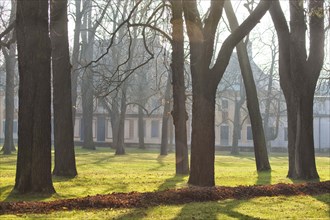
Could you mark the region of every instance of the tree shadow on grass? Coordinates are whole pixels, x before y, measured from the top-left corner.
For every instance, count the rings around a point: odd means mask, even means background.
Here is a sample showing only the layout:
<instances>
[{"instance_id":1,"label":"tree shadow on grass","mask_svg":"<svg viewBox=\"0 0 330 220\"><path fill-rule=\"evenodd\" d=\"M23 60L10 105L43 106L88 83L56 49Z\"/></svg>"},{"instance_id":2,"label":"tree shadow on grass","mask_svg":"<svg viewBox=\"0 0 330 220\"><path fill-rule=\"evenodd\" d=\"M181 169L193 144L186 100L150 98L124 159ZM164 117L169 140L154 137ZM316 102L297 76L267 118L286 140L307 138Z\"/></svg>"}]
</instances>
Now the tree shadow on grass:
<instances>
[{"instance_id":1,"label":"tree shadow on grass","mask_svg":"<svg viewBox=\"0 0 330 220\"><path fill-rule=\"evenodd\" d=\"M219 202L215 202L195 203L191 203L184 205L184 206L181 210L181 212L173 219L205 219L212 220L221 219L221 216L226 216L231 217L237 219L245 219L249 220L252 219L256 219L258 218L254 217L235 211L235 208L239 206L245 200L227 200L229 201Z\"/></svg>"},{"instance_id":2,"label":"tree shadow on grass","mask_svg":"<svg viewBox=\"0 0 330 220\"><path fill-rule=\"evenodd\" d=\"M128 210L128 212L123 214L119 216L114 218L114 219L119 220L125 220L132 219L136 220L141 219L145 219L147 216L148 209L146 208L141 208L139 209L132 209Z\"/></svg>"},{"instance_id":3,"label":"tree shadow on grass","mask_svg":"<svg viewBox=\"0 0 330 220\"><path fill-rule=\"evenodd\" d=\"M13 189L9 194L4 201L4 202L17 201L42 201L47 199L57 194L45 193L26 193L22 194Z\"/></svg>"},{"instance_id":4,"label":"tree shadow on grass","mask_svg":"<svg viewBox=\"0 0 330 220\"><path fill-rule=\"evenodd\" d=\"M70 181L76 178L77 176L72 177L68 177L58 176L52 175L52 181L53 183L60 182L65 182Z\"/></svg>"},{"instance_id":5,"label":"tree shadow on grass","mask_svg":"<svg viewBox=\"0 0 330 220\"><path fill-rule=\"evenodd\" d=\"M126 213L114 219L122 220L131 219L143 219L148 216L146 214L154 209L154 207L149 207L148 209L144 208L136 209L131 209ZM172 177L167 179L159 186L157 191L161 191L169 189L172 189L176 187L176 184L182 182L186 176L187 175L176 175Z\"/></svg>"},{"instance_id":6,"label":"tree shadow on grass","mask_svg":"<svg viewBox=\"0 0 330 220\"><path fill-rule=\"evenodd\" d=\"M326 193L328 194L325 194L313 196L313 198L323 203L328 206L328 210L330 207L330 193ZM330 214L329 212L329 216L330 218Z\"/></svg>"},{"instance_id":7,"label":"tree shadow on grass","mask_svg":"<svg viewBox=\"0 0 330 220\"><path fill-rule=\"evenodd\" d=\"M177 183L179 183L183 182L184 178L185 177L188 175L176 175L172 177L167 179L159 186L157 191L163 191L168 189L172 189L176 187Z\"/></svg>"},{"instance_id":8,"label":"tree shadow on grass","mask_svg":"<svg viewBox=\"0 0 330 220\"><path fill-rule=\"evenodd\" d=\"M167 155L159 155L157 158L158 166L154 168L148 170L150 171L154 171L159 170L159 169L164 167L165 165L166 167L166 162L165 164L164 159L165 157L166 159Z\"/></svg>"}]
</instances>

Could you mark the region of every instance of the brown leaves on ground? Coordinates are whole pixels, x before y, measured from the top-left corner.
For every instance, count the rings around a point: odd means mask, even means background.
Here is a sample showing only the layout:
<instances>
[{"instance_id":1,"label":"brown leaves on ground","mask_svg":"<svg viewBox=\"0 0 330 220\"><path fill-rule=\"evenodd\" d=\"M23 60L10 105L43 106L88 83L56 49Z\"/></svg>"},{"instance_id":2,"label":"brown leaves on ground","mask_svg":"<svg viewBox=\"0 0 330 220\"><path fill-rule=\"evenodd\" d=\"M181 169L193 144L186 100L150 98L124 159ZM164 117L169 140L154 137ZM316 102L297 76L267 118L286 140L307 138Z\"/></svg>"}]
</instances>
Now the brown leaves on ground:
<instances>
[{"instance_id":1,"label":"brown leaves on ground","mask_svg":"<svg viewBox=\"0 0 330 220\"><path fill-rule=\"evenodd\" d=\"M264 196L282 196L305 195L317 195L326 193L330 193L330 181L325 181L325 182L294 184L284 184L280 183L275 185L226 187L192 187L155 192L151 192L141 193L137 192L123 193L115 193L104 195L88 196L83 198L67 199L45 202L0 202L0 214L19 213L47 213L53 211L93 209L106 208L132 208L147 207L161 205L173 205L194 202L214 201L228 199L245 199Z\"/></svg>"}]
</instances>

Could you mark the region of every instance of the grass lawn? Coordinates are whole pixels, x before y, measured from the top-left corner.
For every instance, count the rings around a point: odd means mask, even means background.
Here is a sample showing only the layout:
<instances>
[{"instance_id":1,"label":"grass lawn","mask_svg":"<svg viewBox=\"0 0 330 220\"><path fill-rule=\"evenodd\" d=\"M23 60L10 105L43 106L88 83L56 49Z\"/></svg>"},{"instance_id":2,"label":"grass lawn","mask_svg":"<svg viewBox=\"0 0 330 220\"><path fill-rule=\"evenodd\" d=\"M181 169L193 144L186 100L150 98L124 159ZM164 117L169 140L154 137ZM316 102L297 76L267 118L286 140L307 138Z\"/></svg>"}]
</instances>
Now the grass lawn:
<instances>
[{"instance_id":1,"label":"grass lawn","mask_svg":"<svg viewBox=\"0 0 330 220\"><path fill-rule=\"evenodd\" d=\"M168 188L185 187L188 176L175 176L174 153L164 157L159 157L158 151L148 150L127 149L127 155L121 156L114 156L114 151L106 148L99 148L95 151L90 151L77 148L76 152L78 176L73 179L54 178L53 182L57 193L51 197L40 197L28 195L20 196L11 193L14 184L16 155L5 156L0 154L0 201L39 200L50 200L79 197L98 194L104 194L114 192L126 192L137 191L141 192L163 190ZM120 209L54 212L48 215L5 215L0 218L43 218L112 219L229 219L277 219L288 218L299 219L313 218L330 219L330 194L316 196L268 197L263 197L246 200L228 200L216 202L200 203L191 203L186 205L149 207L148 209ZM216 185L231 186L260 184L293 183L290 179L286 178L287 168L287 155L271 153L270 158L272 172L258 174L255 170L255 165L253 153L242 153L238 156L232 156L227 152L217 152L215 165ZM318 155L316 159L317 166L321 181L330 180L330 155Z\"/></svg>"}]
</instances>

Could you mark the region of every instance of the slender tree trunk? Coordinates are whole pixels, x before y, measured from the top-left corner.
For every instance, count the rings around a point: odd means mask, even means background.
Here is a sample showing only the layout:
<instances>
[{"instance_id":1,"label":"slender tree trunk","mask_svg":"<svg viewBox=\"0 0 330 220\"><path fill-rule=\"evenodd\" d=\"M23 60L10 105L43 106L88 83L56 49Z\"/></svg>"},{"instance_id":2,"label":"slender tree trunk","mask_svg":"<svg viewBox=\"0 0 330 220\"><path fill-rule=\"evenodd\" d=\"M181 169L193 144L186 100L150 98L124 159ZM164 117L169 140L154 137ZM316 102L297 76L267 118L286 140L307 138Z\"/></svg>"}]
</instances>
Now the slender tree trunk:
<instances>
[{"instance_id":1,"label":"slender tree trunk","mask_svg":"<svg viewBox=\"0 0 330 220\"><path fill-rule=\"evenodd\" d=\"M241 101L235 100L234 120L233 126L234 124L233 133L233 137L231 153L233 155L238 155L239 153L238 145L239 135L240 131L241 133L240 124L240 109L239 102Z\"/></svg>"},{"instance_id":2,"label":"slender tree trunk","mask_svg":"<svg viewBox=\"0 0 330 220\"><path fill-rule=\"evenodd\" d=\"M242 41L236 46L240 66L245 87L246 91L247 102L247 106L251 122L254 146L254 150L256 162L257 171L267 171L271 169L269 162L266 143L264 132L262 124L262 119L260 111L257 93L256 86L253 78L253 74L246 47ZM226 14L228 18L231 30L237 29L239 25L230 1L225 1L225 8Z\"/></svg>"},{"instance_id":3,"label":"slender tree trunk","mask_svg":"<svg viewBox=\"0 0 330 220\"><path fill-rule=\"evenodd\" d=\"M72 67L71 82L72 108L72 114L73 128L75 124L75 117L77 106L77 89L78 83L79 69L78 71L79 61L80 40L81 24L82 19L81 4L82 0L75 0L75 5L76 9L75 14L76 16L75 23L74 38L72 56Z\"/></svg>"},{"instance_id":4,"label":"slender tree trunk","mask_svg":"<svg viewBox=\"0 0 330 220\"><path fill-rule=\"evenodd\" d=\"M182 0L171 0L172 8L172 18L171 22L173 27L173 31L172 36L173 40L172 49L173 47L172 56L172 64L171 64L173 84L173 109L172 113L173 121L175 128L175 141L176 163L176 174L188 174L189 172L188 152L187 139L187 130L186 125L187 115L185 103L186 101L184 79L184 47L183 42L184 38L183 31L183 15Z\"/></svg>"},{"instance_id":5,"label":"slender tree trunk","mask_svg":"<svg viewBox=\"0 0 330 220\"><path fill-rule=\"evenodd\" d=\"M5 61L6 75L6 79L5 102L5 137L4 144L2 150L4 154L11 154L11 152L16 150L13 138L13 124L15 107L14 103L15 91L15 75L16 57L15 59L16 51L16 44L12 43L9 47L9 51L4 47L0 48L2 49ZM13 23L15 19L16 15L16 0L11 0L11 11L9 23ZM12 34L7 36L15 37L15 29Z\"/></svg>"},{"instance_id":6,"label":"slender tree trunk","mask_svg":"<svg viewBox=\"0 0 330 220\"><path fill-rule=\"evenodd\" d=\"M115 149L118 143L118 138L119 126L120 116L118 108L119 108L118 103L118 98L114 98L112 102L112 111L110 115L111 124L112 130L113 141L112 142L112 148Z\"/></svg>"},{"instance_id":7,"label":"slender tree trunk","mask_svg":"<svg viewBox=\"0 0 330 220\"><path fill-rule=\"evenodd\" d=\"M17 3L17 11L16 24L20 83L19 84L19 113L18 136L18 150L16 171L15 190L21 193L34 192L51 193L55 192L52 182L51 175L51 88L50 84L51 72L50 64L51 48L49 36L48 17L48 1L35 1L19 0Z\"/></svg>"},{"instance_id":8,"label":"slender tree trunk","mask_svg":"<svg viewBox=\"0 0 330 220\"><path fill-rule=\"evenodd\" d=\"M142 149L146 149L144 141L144 135L145 137L144 130L144 121L143 116L144 118L143 108L140 106L138 106L138 132L139 144L139 148Z\"/></svg>"},{"instance_id":9,"label":"slender tree trunk","mask_svg":"<svg viewBox=\"0 0 330 220\"><path fill-rule=\"evenodd\" d=\"M11 46L10 44L9 54L6 48L2 48L5 60L6 66L6 74L5 107L5 137L3 149L3 153L6 154L11 154L11 152L16 150L14 145L13 134L13 129L14 111L15 107L14 105L15 87L14 83L15 79L15 67L16 61L15 57L16 49L16 44L12 44Z\"/></svg>"},{"instance_id":10,"label":"slender tree trunk","mask_svg":"<svg viewBox=\"0 0 330 220\"><path fill-rule=\"evenodd\" d=\"M87 67L86 71L83 76L82 85L82 103L83 117L84 133L84 137L83 148L88 149L94 150L96 149L94 144L93 135L93 88L92 90L93 85L91 85L93 76L91 70Z\"/></svg>"},{"instance_id":11,"label":"slender tree trunk","mask_svg":"<svg viewBox=\"0 0 330 220\"><path fill-rule=\"evenodd\" d=\"M171 78L170 74L172 73L169 73L169 76L167 80L165 94L164 100L165 99L164 109L162 121L162 133L161 140L160 155L167 155L168 153L168 124L170 113L170 102L171 96L170 98L171 92Z\"/></svg>"},{"instance_id":12,"label":"slender tree trunk","mask_svg":"<svg viewBox=\"0 0 330 220\"><path fill-rule=\"evenodd\" d=\"M94 108L93 103L94 90L93 87L93 73L90 65L85 67L82 79L82 84L81 88L82 92L82 107L83 117L84 133L84 137L83 148L87 149L96 150L94 143L93 136L93 112ZM88 0L88 6L89 10L87 12L84 16L84 26L92 30L87 31L86 29L87 35L85 32L83 39L83 65L86 66L93 58L94 49L93 51L95 34L92 29L91 21L92 17L91 13L92 1Z\"/></svg>"},{"instance_id":13,"label":"slender tree trunk","mask_svg":"<svg viewBox=\"0 0 330 220\"><path fill-rule=\"evenodd\" d=\"M124 139L125 131L125 122L127 105L126 100L127 85L125 84L128 82L124 82L124 84L122 90L121 103L120 110L121 108L120 115L118 131L118 137L116 146L116 150L115 154L118 155L124 155L125 153Z\"/></svg>"},{"instance_id":14,"label":"slender tree trunk","mask_svg":"<svg viewBox=\"0 0 330 220\"><path fill-rule=\"evenodd\" d=\"M50 20L51 37L52 47L52 59L53 81L53 97L54 119L54 135L55 157L55 164L53 174L57 176L64 176L73 177L77 175L75 159L73 136L72 106L71 93L71 68L69 52L69 48L67 24L67 0L62 0L58 1L51 1Z\"/></svg>"},{"instance_id":15,"label":"slender tree trunk","mask_svg":"<svg viewBox=\"0 0 330 220\"><path fill-rule=\"evenodd\" d=\"M235 103L234 118L234 122L233 137L231 154L234 155L238 155L239 153L238 143L242 128L241 115L241 111L242 107L245 102L246 98L246 94L244 90L244 85L242 79L240 79L240 100L237 100L237 96L235 96Z\"/></svg>"}]
</instances>

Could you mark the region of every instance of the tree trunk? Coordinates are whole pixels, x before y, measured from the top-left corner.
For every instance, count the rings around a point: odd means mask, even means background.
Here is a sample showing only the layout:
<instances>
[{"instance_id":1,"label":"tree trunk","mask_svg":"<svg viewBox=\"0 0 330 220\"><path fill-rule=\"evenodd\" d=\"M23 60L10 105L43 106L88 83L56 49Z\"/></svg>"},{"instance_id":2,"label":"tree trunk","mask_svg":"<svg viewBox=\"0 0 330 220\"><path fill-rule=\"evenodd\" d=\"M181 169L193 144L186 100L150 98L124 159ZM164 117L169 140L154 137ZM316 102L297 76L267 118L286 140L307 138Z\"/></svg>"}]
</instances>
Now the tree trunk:
<instances>
[{"instance_id":1,"label":"tree trunk","mask_svg":"<svg viewBox=\"0 0 330 220\"><path fill-rule=\"evenodd\" d=\"M71 68L69 52L69 48L67 24L67 0L63 0L59 1L51 1L50 22L52 50L53 89L54 126L55 165L53 172L54 175L59 176L73 177L77 175L75 160L74 144L73 139L72 103L71 96Z\"/></svg>"},{"instance_id":2,"label":"tree trunk","mask_svg":"<svg viewBox=\"0 0 330 220\"><path fill-rule=\"evenodd\" d=\"M218 25L221 18L224 1L211 1L209 12L203 23L198 10L197 1L183 1L183 7L186 26L189 39L190 51L190 65L191 71L193 92L192 127L191 160L191 169L189 181L190 184L201 186L214 186L214 164L215 126L214 118L215 112L215 99L217 86L221 79L229 62L234 47L245 37L264 15L271 5L271 1L261 1L251 14L224 42L217 56L213 59L214 53L215 36ZM215 60L213 67L211 68L213 61Z\"/></svg>"},{"instance_id":3,"label":"tree trunk","mask_svg":"<svg viewBox=\"0 0 330 220\"><path fill-rule=\"evenodd\" d=\"M253 78L253 74L246 47L242 41L236 46L240 66L245 87L246 91L247 102L247 106L251 122L254 146L254 150L256 162L257 171L267 171L271 169L270 167L266 145L266 142L263 128L262 119L260 111L257 93L256 86ZM232 31L237 29L239 25L230 1L225 1L225 9L228 20Z\"/></svg>"},{"instance_id":4,"label":"tree trunk","mask_svg":"<svg viewBox=\"0 0 330 220\"><path fill-rule=\"evenodd\" d=\"M13 138L13 125L15 106L14 102L15 92L15 75L16 57L15 59L16 51L16 44L12 43L9 47L9 51L4 47L0 48L2 49L5 61L6 75L5 103L5 137L4 144L2 150L4 154L11 154L11 152L16 150ZM11 0L11 11L9 23L11 24L15 21L16 13L16 0ZM7 38L14 37L15 33L15 29L12 34L8 35L7 34Z\"/></svg>"},{"instance_id":5,"label":"tree trunk","mask_svg":"<svg viewBox=\"0 0 330 220\"><path fill-rule=\"evenodd\" d=\"M118 137L116 146L116 150L115 154L118 155L124 155L125 153L124 139L125 135L125 122L127 105L126 101L127 83L128 82L124 82L122 90L121 103L120 110L120 115L118 131Z\"/></svg>"},{"instance_id":6,"label":"tree trunk","mask_svg":"<svg viewBox=\"0 0 330 220\"><path fill-rule=\"evenodd\" d=\"M215 186L214 175L214 167L215 145L215 129L214 131L215 123L215 92L216 88L213 89L207 85L201 85L200 81L196 80L193 86L193 98L192 113L194 117L192 119L192 131L191 154L191 167L189 179L188 183L193 185L202 186Z\"/></svg>"},{"instance_id":7,"label":"tree trunk","mask_svg":"<svg viewBox=\"0 0 330 220\"><path fill-rule=\"evenodd\" d=\"M71 82L72 108L72 114L73 128L75 124L75 118L77 106L76 100L77 102L77 92L78 80L79 72L78 68L79 64L79 58L80 42L81 22L82 18L81 5L82 0L75 0L75 5L76 9L75 16L76 14L75 23L74 38L72 56L72 67Z\"/></svg>"},{"instance_id":8,"label":"tree trunk","mask_svg":"<svg viewBox=\"0 0 330 220\"><path fill-rule=\"evenodd\" d=\"M172 17L171 21L173 29L172 38L173 38L172 49L172 60L171 67L172 71L173 87L173 109L172 113L173 121L175 128L175 142L176 164L176 174L188 174L189 172L188 150L187 141L187 130L186 125L187 115L185 103L186 101L185 89L184 80L184 47L183 42L184 38L183 31L183 11L182 4L181 0L171 0L172 8Z\"/></svg>"},{"instance_id":9,"label":"tree trunk","mask_svg":"<svg viewBox=\"0 0 330 220\"><path fill-rule=\"evenodd\" d=\"M84 67L85 65L82 81L81 89L83 118L84 134L83 149L89 149L94 150L96 149L94 144L93 135L93 109L94 111L93 100L94 93L93 84L93 76L92 67L87 65L93 58L94 49L93 51L95 34L92 29L91 21L91 10L90 8L84 16L84 26L91 29L87 33L84 33L83 42L83 48L82 52L83 58L82 58ZM88 7L92 7L92 1L88 0Z\"/></svg>"},{"instance_id":10,"label":"tree trunk","mask_svg":"<svg viewBox=\"0 0 330 220\"><path fill-rule=\"evenodd\" d=\"M6 68L6 79L5 102L5 137L3 149L3 153L6 154L11 154L11 152L16 150L14 145L13 134L13 125L15 105L14 106L15 86L15 67L16 61L15 57L16 49L16 44L11 44L13 45L10 45L9 53L8 53L6 48L2 48L5 60Z\"/></svg>"},{"instance_id":11,"label":"tree trunk","mask_svg":"<svg viewBox=\"0 0 330 220\"><path fill-rule=\"evenodd\" d=\"M287 103L288 123L288 139L289 161L289 168L288 177L298 179L319 179L316 168L314 148L313 129L313 101L316 84L323 64L324 54L324 16L319 16L319 12L324 12L324 1L314 0L310 0L309 5L310 17L309 30L309 54L306 50L306 29L305 17L306 15L303 2L294 1L290 1L290 30L287 24L284 14L278 1L274 1L270 9L270 13L275 26L278 37L279 47L279 63L280 83Z\"/></svg>"},{"instance_id":12,"label":"tree trunk","mask_svg":"<svg viewBox=\"0 0 330 220\"><path fill-rule=\"evenodd\" d=\"M50 62L51 48L49 36L48 17L48 1L33 1L21 0L17 2L17 11L16 24L20 83L19 84L19 115L18 134L18 149L16 173L15 190L21 193L35 192L50 193L55 192L52 182L51 175L51 88L50 84L51 74Z\"/></svg>"},{"instance_id":13,"label":"tree trunk","mask_svg":"<svg viewBox=\"0 0 330 220\"><path fill-rule=\"evenodd\" d=\"M231 154L234 155L238 155L239 153L238 142L241 135L242 126L241 117L241 109L246 99L246 94L244 90L244 85L242 79L240 79L240 97L239 95L240 100L237 100L237 96L235 94L235 104L234 117L234 121L233 125L234 125L233 133L233 137Z\"/></svg>"},{"instance_id":14,"label":"tree trunk","mask_svg":"<svg viewBox=\"0 0 330 220\"><path fill-rule=\"evenodd\" d=\"M138 132L139 144L139 148L142 149L146 149L144 141L144 135L145 137L144 130L144 121L143 117L144 117L143 109L139 104L138 109Z\"/></svg>"},{"instance_id":15,"label":"tree trunk","mask_svg":"<svg viewBox=\"0 0 330 220\"><path fill-rule=\"evenodd\" d=\"M239 102L241 101L235 100L234 120L233 126L234 124L233 133L233 137L231 153L233 155L238 155L239 153L238 145L239 135L240 131L241 133L240 124L240 109Z\"/></svg>"},{"instance_id":16,"label":"tree trunk","mask_svg":"<svg viewBox=\"0 0 330 220\"><path fill-rule=\"evenodd\" d=\"M314 147L313 124L313 103L314 93L315 89L305 86L300 97L298 105L297 118L297 133L295 145L295 163L296 173L298 178L307 180L312 179L320 179L316 169L315 156ZM306 82L306 84L311 84L310 82Z\"/></svg>"},{"instance_id":17,"label":"tree trunk","mask_svg":"<svg viewBox=\"0 0 330 220\"><path fill-rule=\"evenodd\" d=\"M160 155L167 155L168 153L168 133L169 127L168 123L170 114L170 110L171 104L170 106L171 92L171 73L169 73L169 76L167 80L165 94L164 100L165 100L163 116L162 121L162 131L161 144L161 148Z\"/></svg>"}]
</instances>

